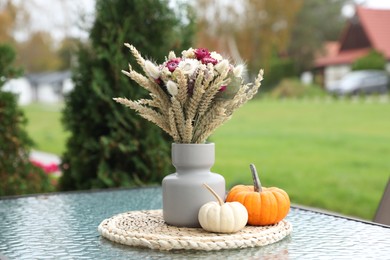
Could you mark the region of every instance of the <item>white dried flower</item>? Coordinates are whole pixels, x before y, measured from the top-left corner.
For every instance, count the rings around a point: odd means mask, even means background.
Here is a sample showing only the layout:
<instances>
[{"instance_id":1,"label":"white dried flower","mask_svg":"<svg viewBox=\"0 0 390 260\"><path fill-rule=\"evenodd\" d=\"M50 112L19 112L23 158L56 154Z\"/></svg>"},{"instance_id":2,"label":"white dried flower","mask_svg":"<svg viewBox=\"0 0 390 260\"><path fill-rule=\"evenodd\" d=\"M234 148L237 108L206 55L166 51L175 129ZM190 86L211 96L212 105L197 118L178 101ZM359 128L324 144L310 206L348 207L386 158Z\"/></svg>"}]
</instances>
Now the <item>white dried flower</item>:
<instances>
[{"instance_id":1,"label":"white dried flower","mask_svg":"<svg viewBox=\"0 0 390 260\"><path fill-rule=\"evenodd\" d=\"M221 74L221 73L227 69L228 69L229 65L229 64L228 60L225 59L215 65L214 68L217 72Z\"/></svg>"},{"instance_id":2,"label":"white dried flower","mask_svg":"<svg viewBox=\"0 0 390 260\"><path fill-rule=\"evenodd\" d=\"M173 96L176 96L178 93L178 87L176 83L170 80L167 83L167 89L169 93Z\"/></svg>"},{"instance_id":3,"label":"white dried flower","mask_svg":"<svg viewBox=\"0 0 390 260\"><path fill-rule=\"evenodd\" d=\"M221 61L223 58L220 54L214 51L210 53L210 56L218 61Z\"/></svg>"},{"instance_id":4,"label":"white dried flower","mask_svg":"<svg viewBox=\"0 0 390 260\"><path fill-rule=\"evenodd\" d=\"M192 75L196 70L199 67L200 63L198 60L194 59L185 59L181 61L180 61L178 65L178 67L183 73L184 74Z\"/></svg>"},{"instance_id":5,"label":"white dried flower","mask_svg":"<svg viewBox=\"0 0 390 260\"><path fill-rule=\"evenodd\" d=\"M244 70L244 65L241 64L239 65L235 67L234 66L233 73L236 78L237 77L242 77L242 74Z\"/></svg>"},{"instance_id":6,"label":"white dried flower","mask_svg":"<svg viewBox=\"0 0 390 260\"><path fill-rule=\"evenodd\" d=\"M176 57L176 56L174 52L172 51L170 51L168 57L169 60L177 58Z\"/></svg>"},{"instance_id":7,"label":"white dried flower","mask_svg":"<svg viewBox=\"0 0 390 260\"><path fill-rule=\"evenodd\" d=\"M193 48L190 48L187 50L182 51L182 56L185 58L195 58L195 53Z\"/></svg>"},{"instance_id":8,"label":"white dried flower","mask_svg":"<svg viewBox=\"0 0 390 260\"><path fill-rule=\"evenodd\" d=\"M207 68L206 72L210 75L209 76L213 77L217 75L216 74L214 70L214 65L210 63L207 64Z\"/></svg>"},{"instance_id":9,"label":"white dried flower","mask_svg":"<svg viewBox=\"0 0 390 260\"><path fill-rule=\"evenodd\" d=\"M172 73L170 72L168 68L164 66L161 71L161 74L167 77L171 76Z\"/></svg>"},{"instance_id":10,"label":"white dried flower","mask_svg":"<svg viewBox=\"0 0 390 260\"><path fill-rule=\"evenodd\" d=\"M159 78L160 74L160 71L158 67L150 61L148 60L146 60L144 66L145 64L145 70L148 75L155 79Z\"/></svg>"}]
</instances>

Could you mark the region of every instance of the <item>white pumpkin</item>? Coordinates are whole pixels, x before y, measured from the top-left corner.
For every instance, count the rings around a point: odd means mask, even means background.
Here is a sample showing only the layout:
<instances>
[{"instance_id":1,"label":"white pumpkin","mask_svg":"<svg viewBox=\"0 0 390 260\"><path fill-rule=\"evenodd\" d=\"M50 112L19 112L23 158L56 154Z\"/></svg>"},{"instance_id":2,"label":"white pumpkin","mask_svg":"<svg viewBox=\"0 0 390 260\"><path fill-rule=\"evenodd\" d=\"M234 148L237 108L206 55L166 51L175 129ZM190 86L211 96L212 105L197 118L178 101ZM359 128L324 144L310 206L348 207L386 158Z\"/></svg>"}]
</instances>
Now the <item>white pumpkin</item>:
<instances>
[{"instance_id":1,"label":"white pumpkin","mask_svg":"<svg viewBox=\"0 0 390 260\"><path fill-rule=\"evenodd\" d=\"M248 214L247 210L241 203L237 202L232 202L224 203L223 201L214 190L206 184L203 185L217 198L218 202L213 201L205 204L201 207L199 211L198 218L200 224L203 229L210 232L225 233L233 233L238 231L242 229L246 226L248 219Z\"/></svg>"}]
</instances>

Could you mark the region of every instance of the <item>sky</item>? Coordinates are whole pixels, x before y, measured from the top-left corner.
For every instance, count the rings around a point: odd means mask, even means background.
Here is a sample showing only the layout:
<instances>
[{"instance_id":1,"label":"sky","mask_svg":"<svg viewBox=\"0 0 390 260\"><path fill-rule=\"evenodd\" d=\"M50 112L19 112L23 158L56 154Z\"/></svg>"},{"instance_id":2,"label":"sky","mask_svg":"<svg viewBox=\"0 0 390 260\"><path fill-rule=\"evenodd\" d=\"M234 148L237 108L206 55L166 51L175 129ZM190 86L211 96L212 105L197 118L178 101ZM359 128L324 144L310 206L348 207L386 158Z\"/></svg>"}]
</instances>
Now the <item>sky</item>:
<instances>
[{"instance_id":1,"label":"sky","mask_svg":"<svg viewBox=\"0 0 390 260\"><path fill-rule=\"evenodd\" d=\"M65 36L73 36L83 38L87 38L88 34L86 30L92 24L93 20L94 6L95 0L43 0L31 0L27 1L19 0L15 0L17 2L23 1L29 11L31 21L30 25L19 32L16 36L19 40L24 40L28 32L31 31L41 30L50 31L55 40L60 40ZM370 8L381 8L390 9L390 0L354 0L354 2ZM352 4L351 4L344 7L342 11L345 16L352 16L354 13L354 9ZM84 17L84 19L80 21L80 17Z\"/></svg>"},{"instance_id":2,"label":"sky","mask_svg":"<svg viewBox=\"0 0 390 260\"><path fill-rule=\"evenodd\" d=\"M365 6L373 8L381 8L390 9L390 0L355 0L356 3L361 3L365 4Z\"/></svg>"},{"instance_id":3,"label":"sky","mask_svg":"<svg viewBox=\"0 0 390 260\"><path fill-rule=\"evenodd\" d=\"M382 9L390 9L390 0L354 0L355 3L362 5L369 8ZM342 11L344 15L348 16L349 17L353 15L354 13L354 9L352 4L345 6Z\"/></svg>"},{"instance_id":4,"label":"sky","mask_svg":"<svg viewBox=\"0 0 390 260\"><path fill-rule=\"evenodd\" d=\"M27 1L21 0L15 0L16 3L23 2L23 4L28 11L30 18L30 24L16 34L17 39L24 40L29 31L36 31L41 30L50 32L55 40L60 40L65 36L73 36L83 38L87 38L88 36L86 29L92 24L93 20L94 7L95 1L93 0L45 0L31 0ZM83 20L79 18L83 16Z\"/></svg>"}]
</instances>

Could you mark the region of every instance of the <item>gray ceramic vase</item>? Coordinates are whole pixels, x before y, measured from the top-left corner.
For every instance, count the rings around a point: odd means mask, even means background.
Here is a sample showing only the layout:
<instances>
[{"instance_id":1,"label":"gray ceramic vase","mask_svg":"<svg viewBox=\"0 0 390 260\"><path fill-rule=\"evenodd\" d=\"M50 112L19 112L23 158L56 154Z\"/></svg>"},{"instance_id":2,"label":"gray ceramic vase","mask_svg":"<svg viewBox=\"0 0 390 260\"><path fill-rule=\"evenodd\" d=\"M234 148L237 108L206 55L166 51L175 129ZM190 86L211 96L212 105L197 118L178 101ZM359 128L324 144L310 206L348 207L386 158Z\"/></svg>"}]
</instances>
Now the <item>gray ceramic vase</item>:
<instances>
[{"instance_id":1,"label":"gray ceramic vase","mask_svg":"<svg viewBox=\"0 0 390 260\"><path fill-rule=\"evenodd\" d=\"M225 180L220 174L209 172L215 161L215 147L214 143L198 144L174 144L172 146L172 163L176 169L176 173L171 174L165 177L162 182L163 198L163 213L164 221L168 224L176 226L189 227L200 227L198 219L198 213L201 206L206 203L215 200L214 196L202 185L205 183L212 187L223 200L225 196Z\"/></svg>"}]
</instances>

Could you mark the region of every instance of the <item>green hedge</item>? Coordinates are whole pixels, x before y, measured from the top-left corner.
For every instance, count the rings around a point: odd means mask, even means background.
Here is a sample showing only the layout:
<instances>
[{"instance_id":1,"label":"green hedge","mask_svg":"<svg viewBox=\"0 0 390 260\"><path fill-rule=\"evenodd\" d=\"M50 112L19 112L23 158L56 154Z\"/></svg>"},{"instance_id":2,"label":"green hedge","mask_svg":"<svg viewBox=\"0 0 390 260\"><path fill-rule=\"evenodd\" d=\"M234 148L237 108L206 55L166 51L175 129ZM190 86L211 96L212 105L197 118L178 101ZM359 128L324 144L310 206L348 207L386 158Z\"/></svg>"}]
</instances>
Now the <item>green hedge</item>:
<instances>
[{"instance_id":1,"label":"green hedge","mask_svg":"<svg viewBox=\"0 0 390 260\"><path fill-rule=\"evenodd\" d=\"M385 70L386 60L386 59L383 54L375 50L371 50L368 54L356 60L352 65L352 70Z\"/></svg>"}]
</instances>

